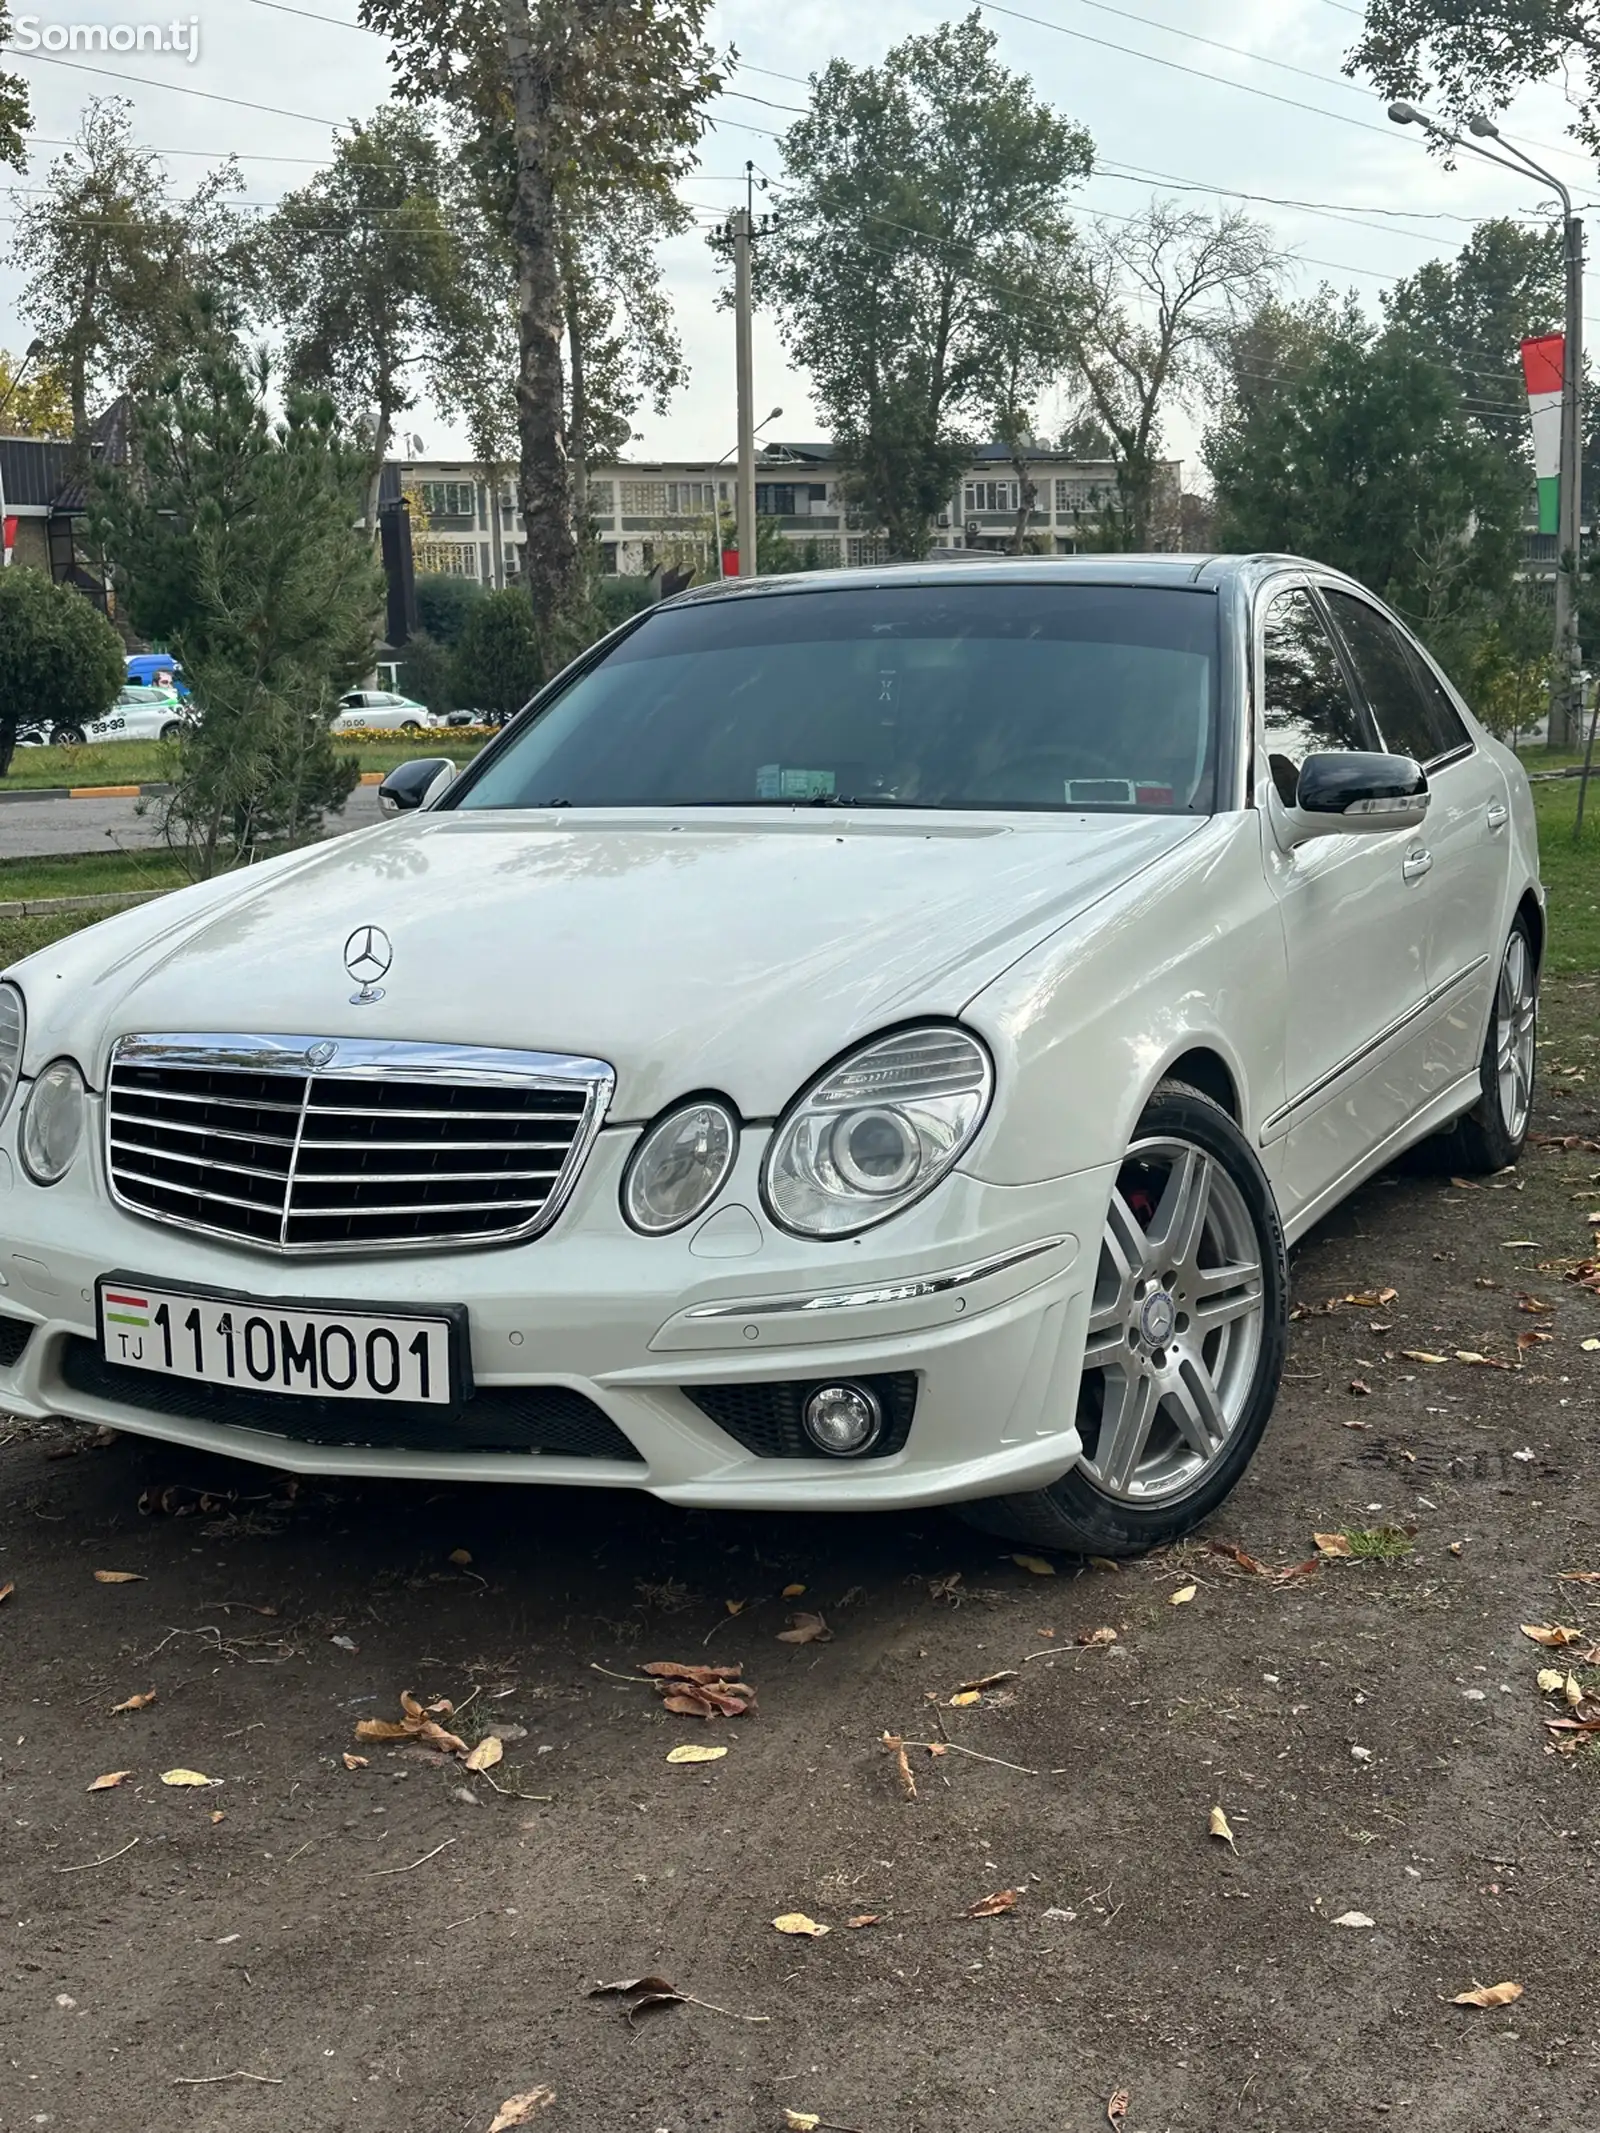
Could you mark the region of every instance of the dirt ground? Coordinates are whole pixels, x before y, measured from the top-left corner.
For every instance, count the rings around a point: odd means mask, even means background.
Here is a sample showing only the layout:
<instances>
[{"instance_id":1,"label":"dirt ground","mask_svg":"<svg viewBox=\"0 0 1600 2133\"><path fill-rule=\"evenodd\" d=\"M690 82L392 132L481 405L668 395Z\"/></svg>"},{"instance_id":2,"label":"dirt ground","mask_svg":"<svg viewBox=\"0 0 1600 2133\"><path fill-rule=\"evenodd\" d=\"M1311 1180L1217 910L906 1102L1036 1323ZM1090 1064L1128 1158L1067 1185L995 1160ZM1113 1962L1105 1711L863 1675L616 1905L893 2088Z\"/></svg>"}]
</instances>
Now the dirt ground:
<instances>
[{"instance_id":1,"label":"dirt ground","mask_svg":"<svg viewBox=\"0 0 1600 2133\"><path fill-rule=\"evenodd\" d=\"M1126 2133L1409 2124L1430 2133L1592 2129L1600 2115L1600 1739L1547 1731L1564 1704L1535 1678L1600 1641L1600 1588L1559 1574L1600 1570L1599 1297L1568 1280L1600 1203L1600 1071L1593 987L1566 981L1550 999L1538 1132L1592 1143L1531 1149L1519 1176L1468 1190L1410 1170L1376 1180L1298 1251L1290 1377L1254 1472L1197 1544L1119 1571L1060 1562L1046 1578L943 1514L853 1521L698 1516L608 1493L301 1486L136 1440L0 1427L0 1834L9 1955L0 1977L0 2126L92 2133L339 2133L388 2126L485 2133L504 2099L548 2086L540 2133L771 2133L794 2111L864 2133L1088 2133L1127 2090ZM499 1730L505 1759L480 1777L414 1743L357 1743L357 1720L397 1717L405 1690L453 1700L464 1739ZM743 1661L758 1710L714 1725L663 1711L638 1670L652 1660ZM1228 1540L1276 1571L1313 1556L1312 1534L1390 1527L1409 1546L1278 1582L1209 1547ZM590 1986L651 1971L700 2000L628 2020ZM1516 2004L1479 2011L1451 1996L1506 1980L1526 1987ZM950 1750L908 1749L917 1798L904 1798L885 1731ZM823 1614L829 1643L777 1642L793 1613ZM1572 1653L1541 1651L1521 1624L1577 1627ZM715 1764L669 1766L682 1742L726 1746ZM1011 1668L1017 1676L957 1706L962 1683ZM831 1930L785 1937L770 1921L799 1911ZM220 1782L166 1788L160 1774L185 1765ZM974 1919L968 1906L1007 1890L1014 1907ZM1392 1303L1321 1305L1394 1287ZM1207 1833L1221 1805L1237 1849Z\"/></svg>"}]
</instances>

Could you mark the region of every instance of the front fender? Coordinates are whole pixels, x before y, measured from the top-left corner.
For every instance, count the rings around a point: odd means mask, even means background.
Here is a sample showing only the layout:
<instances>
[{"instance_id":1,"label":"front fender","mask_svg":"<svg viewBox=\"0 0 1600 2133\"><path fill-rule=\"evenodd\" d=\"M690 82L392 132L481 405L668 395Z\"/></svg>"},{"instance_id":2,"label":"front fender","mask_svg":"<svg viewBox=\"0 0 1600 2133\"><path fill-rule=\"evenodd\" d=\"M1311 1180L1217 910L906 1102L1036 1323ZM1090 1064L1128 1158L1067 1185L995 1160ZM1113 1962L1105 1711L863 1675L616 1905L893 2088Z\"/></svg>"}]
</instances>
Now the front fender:
<instances>
[{"instance_id":1,"label":"front fender","mask_svg":"<svg viewBox=\"0 0 1600 2133\"><path fill-rule=\"evenodd\" d=\"M1282 923L1263 877L1257 816L1243 810L1213 818L1203 832L1032 950L969 1001L962 1018L985 1037L996 1057L997 1097L993 1112L963 1169L990 1183L1020 1186L1120 1160L1154 1087L1183 1054L1202 1047L1220 1057L1237 1091L1241 1123L1249 1137L1284 1099L1284 1042L1288 976Z\"/></svg>"}]
</instances>

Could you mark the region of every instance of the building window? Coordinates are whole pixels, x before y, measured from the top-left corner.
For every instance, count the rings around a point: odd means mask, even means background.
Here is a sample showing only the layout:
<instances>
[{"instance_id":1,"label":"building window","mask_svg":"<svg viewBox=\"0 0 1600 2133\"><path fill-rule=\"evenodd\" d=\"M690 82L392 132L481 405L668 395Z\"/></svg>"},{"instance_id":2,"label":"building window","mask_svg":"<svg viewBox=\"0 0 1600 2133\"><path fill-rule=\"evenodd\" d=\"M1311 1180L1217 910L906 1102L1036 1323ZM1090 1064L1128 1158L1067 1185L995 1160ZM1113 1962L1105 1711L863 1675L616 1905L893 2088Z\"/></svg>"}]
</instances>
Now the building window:
<instances>
[{"instance_id":1,"label":"building window","mask_svg":"<svg viewBox=\"0 0 1600 2133\"><path fill-rule=\"evenodd\" d=\"M661 481L625 481L620 482L621 510L627 516L660 518L666 514L666 483Z\"/></svg>"},{"instance_id":2,"label":"building window","mask_svg":"<svg viewBox=\"0 0 1600 2133\"><path fill-rule=\"evenodd\" d=\"M476 484L472 481L451 480L447 481L424 481L420 485L423 508L430 519L450 517L475 518L477 509Z\"/></svg>"},{"instance_id":3,"label":"building window","mask_svg":"<svg viewBox=\"0 0 1600 2133\"><path fill-rule=\"evenodd\" d=\"M847 559L849 567L867 567L887 562L889 555L888 541L880 536L851 537L847 542Z\"/></svg>"},{"instance_id":4,"label":"building window","mask_svg":"<svg viewBox=\"0 0 1600 2133\"><path fill-rule=\"evenodd\" d=\"M478 575L476 551L472 543L465 541L437 541L422 539L415 544L414 566L418 575L456 576L475 579Z\"/></svg>"},{"instance_id":5,"label":"building window","mask_svg":"<svg viewBox=\"0 0 1600 2133\"><path fill-rule=\"evenodd\" d=\"M963 515L1009 513L1014 515L1021 507L1021 486L1016 479L976 481L965 483Z\"/></svg>"},{"instance_id":6,"label":"building window","mask_svg":"<svg viewBox=\"0 0 1600 2133\"><path fill-rule=\"evenodd\" d=\"M588 482L588 509L591 515L603 517L610 516L614 510L614 484L609 480L596 480Z\"/></svg>"},{"instance_id":7,"label":"building window","mask_svg":"<svg viewBox=\"0 0 1600 2133\"><path fill-rule=\"evenodd\" d=\"M673 481L666 484L667 495L666 510L669 516L698 515L713 512L716 502L716 484L710 480Z\"/></svg>"},{"instance_id":8,"label":"building window","mask_svg":"<svg viewBox=\"0 0 1600 2133\"><path fill-rule=\"evenodd\" d=\"M757 483L755 493L757 515L775 517L804 516L825 509L827 497L826 484L786 483Z\"/></svg>"},{"instance_id":9,"label":"building window","mask_svg":"<svg viewBox=\"0 0 1600 2133\"><path fill-rule=\"evenodd\" d=\"M1101 479L1079 477L1059 478L1055 481L1055 511L1058 516L1067 516L1079 511L1101 508L1108 501L1110 485Z\"/></svg>"}]
</instances>

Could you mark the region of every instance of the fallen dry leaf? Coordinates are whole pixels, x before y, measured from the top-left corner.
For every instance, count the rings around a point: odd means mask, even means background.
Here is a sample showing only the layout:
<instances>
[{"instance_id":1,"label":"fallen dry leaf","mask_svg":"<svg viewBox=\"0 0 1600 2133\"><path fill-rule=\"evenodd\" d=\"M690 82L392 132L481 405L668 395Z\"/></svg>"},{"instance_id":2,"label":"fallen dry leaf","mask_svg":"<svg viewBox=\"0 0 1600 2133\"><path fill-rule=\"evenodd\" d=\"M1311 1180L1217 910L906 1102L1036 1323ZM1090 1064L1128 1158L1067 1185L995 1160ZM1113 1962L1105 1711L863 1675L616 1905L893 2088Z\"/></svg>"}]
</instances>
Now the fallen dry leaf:
<instances>
[{"instance_id":1,"label":"fallen dry leaf","mask_svg":"<svg viewBox=\"0 0 1600 2133\"><path fill-rule=\"evenodd\" d=\"M798 2111L785 2107L783 2117L784 2133L816 2133L822 2122L819 2114Z\"/></svg>"},{"instance_id":2,"label":"fallen dry leaf","mask_svg":"<svg viewBox=\"0 0 1600 2133\"><path fill-rule=\"evenodd\" d=\"M742 1663L730 1662L723 1665L697 1665L666 1661L646 1662L641 1669L642 1673L653 1678L707 1685L737 1680L742 1675Z\"/></svg>"},{"instance_id":3,"label":"fallen dry leaf","mask_svg":"<svg viewBox=\"0 0 1600 2133\"><path fill-rule=\"evenodd\" d=\"M1360 1397L1370 1396L1371 1388L1363 1379L1355 1378L1350 1381L1348 1389L1352 1395Z\"/></svg>"},{"instance_id":4,"label":"fallen dry leaf","mask_svg":"<svg viewBox=\"0 0 1600 2133\"><path fill-rule=\"evenodd\" d=\"M1122 2127L1131 2106L1131 2095L1129 2089L1122 2087L1113 2092L1107 2103L1106 2116L1108 2124L1114 2127Z\"/></svg>"},{"instance_id":5,"label":"fallen dry leaf","mask_svg":"<svg viewBox=\"0 0 1600 2133\"><path fill-rule=\"evenodd\" d=\"M804 1583L795 1582L787 1585L781 1590L780 1597L786 1600L796 1599L804 1595L807 1589Z\"/></svg>"},{"instance_id":6,"label":"fallen dry leaf","mask_svg":"<svg viewBox=\"0 0 1600 2133\"><path fill-rule=\"evenodd\" d=\"M1358 1292L1345 1295L1341 1301L1346 1305L1361 1308L1382 1308L1398 1299L1398 1291L1391 1286L1379 1290Z\"/></svg>"},{"instance_id":7,"label":"fallen dry leaf","mask_svg":"<svg viewBox=\"0 0 1600 2133\"><path fill-rule=\"evenodd\" d=\"M821 1614L802 1612L791 1616L791 1627L777 1634L777 1641L800 1645L832 1640L832 1633Z\"/></svg>"},{"instance_id":8,"label":"fallen dry leaf","mask_svg":"<svg viewBox=\"0 0 1600 2133\"><path fill-rule=\"evenodd\" d=\"M1191 1583L1176 1591L1170 1596L1168 1605L1181 1606L1191 1602L1196 1598L1198 1589L1197 1584Z\"/></svg>"},{"instance_id":9,"label":"fallen dry leaf","mask_svg":"<svg viewBox=\"0 0 1600 2133\"><path fill-rule=\"evenodd\" d=\"M1451 2004L1481 2008L1499 2007L1513 2003L1522 1997L1525 1989L1521 1983L1507 1981L1488 1987L1476 1987L1453 1996Z\"/></svg>"},{"instance_id":10,"label":"fallen dry leaf","mask_svg":"<svg viewBox=\"0 0 1600 2133\"><path fill-rule=\"evenodd\" d=\"M1587 1584L1600 1585L1600 1571L1585 1571L1581 1572L1558 1573L1558 1578L1563 1581Z\"/></svg>"},{"instance_id":11,"label":"fallen dry leaf","mask_svg":"<svg viewBox=\"0 0 1600 2133\"><path fill-rule=\"evenodd\" d=\"M949 1700L949 1707L956 1708L967 1707L981 1703L981 1692L974 1690L966 1690L955 1693Z\"/></svg>"},{"instance_id":12,"label":"fallen dry leaf","mask_svg":"<svg viewBox=\"0 0 1600 2133\"><path fill-rule=\"evenodd\" d=\"M86 1789L91 1792L110 1789L120 1786L132 1773L126 1770L108 1772L96 1778Z\"/></svg>"},{"instance_id":13,"label":"fallen dry leaf","mask_svg":"<svg viewBox=\"0 0 1600 2133\"><path fill-rule=\"evenodd\" d=\"M1462 1556L1464 1549L1464 1541L1459 1540L1447 1543L1447 1552L1456 1557Z\"/></svg>"},{"instance_id":14,"label":"fallen dry leaf","mask_svg":"<svg viewBox=\"0 0 1600 2133\"><path fill-rule=\"evenodd\" d=\"M1516 1339L1516 1345L1519 1353L1526 1353L1535 1346L1552 1343L1554 1336L1539 1329L1530 1329L1519 1334Z\"/></svg>"},{"instance_id":15,"label":"fallen dry leaf","mask_svg":"<svg viewBox=\"0 0 1600 2133\"><path fill-rule=\"evenodd\" d=\"M224 1810L213 1810L209 1818L212 1825L220 1824L225 1818Z\"/></svg>"},{"instance_id":16,"label":"fallen dry leaf","mask_svg":"<svg viewBox=\"0 0 1600 2133\"><path fill-rule=\"evenodd\" d=\"M1041 1576L1055 1576L1057 1573L1055 1565L1040 1557L1022 1554L1014 1554L1011 1559L1017 1566L1034 1575Z\"/></svg>"},{"instance_id":17,"label":"fallen dry leaf","mask_svg":"<svg viewBox=\"0 0 1600 2133\"><path fill-rule=\"evenodd\" d=\"M1021 1678L1019 1669L1002 1669L990 1674L965 1681L958 1685L958 1693L982 1692Z\"/></svg>"},{"instance_id":18,"label":"fallen dry leaf","mask_svg":"<svg viewBox=\"0 0 1600 2133\"><path fill-rule=\"evenodd\" d=\"M690 2003L693 1996L685 1994L664 1978L657 1976L646 1976L638 1978L599 1984L591 1990L589 1997L614 1995L628 2000L626 2018L630 2027L634 2026L639 2015L671 2006Z\"/></svg>"},{"instance_id":19,"label":"fallen dry leaf","mask_svg":"<svg viewBox=\"0 0 1600 2133\"><path fill-rule=\"evenodd\" d=\"M95 1570L93 1574L94 1580L103 1584L120 1584L146 1581L143 1574L112 1570Z\"/></svg>"},{"instance_id":20,"label":"fallen dry leaf","mask_svg":"<svg viewBox=\"0 0 1600 2133\"><path fill-rule=\"evenodd\" d=\"M1572 1674L1568 1672L1563 1683L1563 1692L1565 1700L1570 1708L1576 1709L1585 1702L1585 1692Z\"/></svg>"},{"instance_id":21,"label":"fallen dry leaf","mask_svg":"<svg viewBox=\"0 0 1600 2133\"><path fill-rule=\"evenodd\" d=\"M849 1929L854 1930L870 1927L882 1922L882 1914L864 1913L850 1917L846 1922Z\"/></svg>"},{"instance_id":22,"label":"fallen dry leaf","mask_svg":"<svg viewBox=\"0 0 1600 2133\"><path fill-rule=\"evenodd\" d=\"M1556 1308L1554 1304L1525 1292L1517 1294L1516 1305L1518 1310L1529 1315L1553 1314Z\"/></svg>"},{"instance_id":23,"label":"fallen dry leaf","mask_svg":"<svg viewBox=\"0 0 1600 2133\"><path fill-rule=\"evenodd\" d=\"M346 1770L352 1772L370 1767L369 1759L348 1751L343 1751L341 1759Z\"/></svg>"},{"instance_id":24,"label":"fallen dry leaf","mask_svg":"<svg viewBox=\"0 0 1600 2133\"><path fill-rule=\"evenodd\" d=\"M15 1588L14 1582L9 1581L0 1586L0 1604L2 1604L14 1594Z\"/></svg>"},{"instance_id":25,"label":"fallen dry leaf","mask_svg":"<svg viewBox=\"0 0 1600 2133\"><path fill-rule=\"evenodd\" d=\"M157 1692L153 1689L147 1692L136 1693L111 1708L112 1715L145 1709L157 1700Z\"/></svg>"},{"instance_id":26,"label":"fallen dry leaf","mask_svg":"<svg viewBox=\"0 0 1600 2133\"><path fill-rule=\"evenodd\" d=\"M1118 1641L1118 1633L1116 1629L1108 1626L1103 1626L1092 1630L1079 1632L1074 1640L1079 1646L1094 1647L1109 1645Z\"/></svg>"},{"instance_id":27,"label":"fallen dry leaf","mask_svg":"<svg viewBox=\"0 0 1600 2133\"><path fill-rule=\"evenodd\" d=\"M789 1936L812 1937L823 1937L831 1930L828 1926L818 1923L805 1914L796 1912L782 1914L771 1921L772 1926L779 1932Z\"/></svg>"},{"instance_id":28,"label":"fallen dry leaf","mask_svg":"<svg viewBox=\"0 0 1600 2133\"><path fill-rule=\"evenodd\" d=\"M746 1715L756 1702L755 1687L741 1682L719 1680L705 1684L689 1682L660 1683L664 1708L677 1715L695 1716L709 1719Z\"/></svg>"},{"instance_id":29,"label":"fallen dry leaf","mask_svg":"<svg viewBox=\"0 0 1600 2133\"><path fill-rule=\"evenodd\" d=\"M896 1774L903 1797L909 1801L914 1801L918 1796L914 1778L910 1766L903 1738L886 1732L882 1736L883 1746L896 1758Z\"/></svg>"},{"instance_id":30,"label":"fallen dry leaf","mask_svg":"<svg viewBox=\"0 0 1600 2133\"><path fill-rule=\"evenodd\" d=\"M728 1615L735 1617L742 1613L748 1603L746 1599L728 1599L723 1602Z\"/></svg>"},{"instance_id":31,"label":"fallen dry leaf","mask_svg":"<svg viewBox=\"0 0 1600 2133\"><path fill-rule=\"evenodd\" d=\"M357 1738L374 1741L409 1739L415 1736L417 1728L407 1723L366 1718L358 1721L355 1730Z\"/></svg>"},{"instance_id":32,"label":"fallen dry leaf","mask_svg":"<svg viewBox=\"0 0 1600 2133\"><path fill-rule=\"evenodd\" d=\"M190 1787L208 1787L221 1782L195 1770L180 1767L162 1773L160 1782L164 1785L177 1788Z\"/></svg>"},{"instance_id":33,"label":"fallen dry leaf","mask_svg":"<svg viewBox=\"0 0 1600 2133\"><path fill-rule=\"evenodd\" d=\"M464 1548L458 1548L450 1552L448 1559L451 1563L460 1566L466 1566L471 1564L473 1559L471 1553Z\"/></svg>"},{"instance_id":34,"label":"fallen dry leaf","mask_svg":"<svg viewBox=\"0 0 1600 2133\"><path fill-rule=\"evenodd\" d=\"M464 1767L473 1772L482 1772L492 1768L502 1760L504 1752L503 1742L494 1733L483 1737L463 1759Z\"/></svg>"},{"instance_id":35,"label":"fallen dry leaf","mask_svg":"<svg viewBox=\"0 0 1600 2133\"><path fill-rule=\"evenodd\" d=\"M1004 1914L1014 1909L1017 1903L1019 1891L1013 1889L1006 1889L982 1899L969 1906L964 1915L970 1919L980 1919Z\"/></svg>"},{"instance_id":36,"label":"fallen dry leaf","mask_svg":"<svg viewBox=\"0 0 1600 2133\"><path fill-rule=\"evenodd\" d=\"M1537 1675L1537 1687L1541 1693L1555 1693L1562 1689L1565 1678L1559 1669L1542 1668Z\"/></svg>"},{"instance_id":37,"label":"fallen dry leaf","mask_svg":"<svg viewBox=\"0 0 1600 2133\"><path fill-rule=\"evenodd\" d=\"M547 2087L542 2087L510 2097L500 2107L489 2128L489 2133L508 2133L508 2129L526 2125L538 2114L552 2106L556 2100L555 2091Z\"/></svg>"},{"instance_id":38,"label":"fallen dry leaf","mask_svg":"<svg viewBox=\"0 0 1600 2133\"><path fill-rule=\"evenodd\" d=\"M1327 1533L1315 1532L1312 1537L1320 1556L1329 1559L1352 1558L1353 1552L1349 1538L1343 1533Z\"/></svg>"},{"instance_id":39,"label":"fallen dry leaf","mask_svg":"<svg viewBox=\"0 0 1600 2133\"><path fill-rule=\"evenodd\" d=\"M1215 1805L1210 1812L1208 1828L1210 1837L1226 1842L1233 1851L1238 1852L1235 1839L1224 1810L1220 1805Z\"/></svg>"},{"instance_id":40,"label":"fallen dry leaf","mask_svg":"<svg viewBox=\"0 0 1600 2133\"><path fill-rule=\"evenodd\" d=\"M1347 1928L1371 1928L1375 1926L1375 1920L1366 1914L1353 1910L1340 1915L1331 1922L1336 1926Z\"/></svg>"},{"instance_id":41,"label":"fallen dry leaf","mask_svg":"<svg viewBox=\"0 0 1600 2133\"><path fill-rule=\"evenodd\" d=\"M1212 1552L1230 1559L1241 1569L1251 1575L1268 1575L1267 1567L1236 1543L1220 1541L1211 1542Z\"/></svg>"},{"instance_id":42,"label":"fallen dry leaf","mask_svg":"<svg viewBox=\"0 0 1600 2133\"><path fill-rule=\"evenodd\" d=\"M1440 1366L1446 1364L1448 1358L1443 1355L1427 1351L1402 1350L1401 1354L1406 1359L1432 1366Z\"/></svg>"},{"instance_id":43,"label":"fallen dry leaf","mask_svg":"<svg viewBox=\"0 0 1600 2133\"><path fill-rule=\"evenodd\" d=\"M1577 1629L1560 1625L1522 1624L1521 1634L1545 1648L1559 1649L1582 1641L1581 1634Z\"/></svg>"},{"instance_id":44,"label":"fallen dry leaf","mask_svg":"<svg viewBox=\"0 0 1600 2133\"><path fill-rule=\"evenodd\" d=\"M726 1757L728 1750L725 1746L702 1744L683 1744L670 1750L666 1758L667 1763L676 1765L709 1763Z\"/></svg>"}]
</instances>

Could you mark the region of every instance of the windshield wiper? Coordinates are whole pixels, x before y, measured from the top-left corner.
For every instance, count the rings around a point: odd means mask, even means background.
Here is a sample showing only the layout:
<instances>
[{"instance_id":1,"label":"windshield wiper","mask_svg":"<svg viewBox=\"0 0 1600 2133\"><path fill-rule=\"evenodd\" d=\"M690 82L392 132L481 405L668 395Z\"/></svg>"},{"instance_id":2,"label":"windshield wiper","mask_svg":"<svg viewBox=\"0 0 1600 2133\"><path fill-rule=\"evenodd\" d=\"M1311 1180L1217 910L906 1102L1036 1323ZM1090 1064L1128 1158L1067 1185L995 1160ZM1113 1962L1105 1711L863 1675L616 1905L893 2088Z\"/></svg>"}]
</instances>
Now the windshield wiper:
<instances>
[{"instance_id":1,"label":"windshield wiper","mask_svg":"<svg viewBox=\"0 0 1600 2133\"><path fill-rule=\"evenodd\" d=\"M920 800L914 800L882 795L843 795L832 793L819 793L803 804L811 806L910 809L936 809L945 803Z\"/></svg>"}]
</instances>

